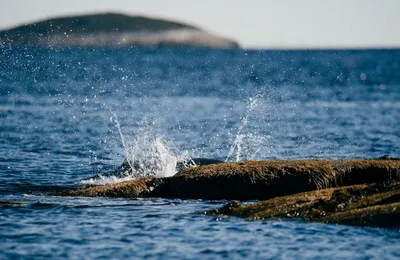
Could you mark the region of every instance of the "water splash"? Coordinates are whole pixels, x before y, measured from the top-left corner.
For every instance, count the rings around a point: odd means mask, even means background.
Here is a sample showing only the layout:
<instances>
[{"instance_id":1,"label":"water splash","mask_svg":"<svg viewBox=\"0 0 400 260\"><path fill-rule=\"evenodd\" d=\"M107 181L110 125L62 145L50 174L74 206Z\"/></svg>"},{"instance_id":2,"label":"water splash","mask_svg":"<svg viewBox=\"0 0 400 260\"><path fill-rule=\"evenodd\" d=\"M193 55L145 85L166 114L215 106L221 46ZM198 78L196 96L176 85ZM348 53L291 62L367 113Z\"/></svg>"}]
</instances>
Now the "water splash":
<instances>
[{"instance_id":1,"label":"water splash","mask_svg":"<svg viewBox=\"0 0 400 260\"><path fill-rule=\"evenodd\" d=\"M140 135L128 142L125 149L127 154L126 161L130 162L131 172L132 176L136 178L153 177L166 177L173 176L176 172L176 166L181 157L176 153L175 153L171 147L173 145L167 143L162 137L153 137L146 133L144 135Z\"/></svg>"},{"instance_id":2,"label":"water splash","mask_svg":"<svg viewBox=\"0 0 400 260\"><path fill-rule=\"evenodd\" d=\"M120 123L118 119L118 117L109 107L109 111L114 115L115 119L115 126L117 129L119 133L122 144L125 152L126 160L128 164L132 171L134 170L131 159L130 159L128 147L126 143L125 138L122 132ZM112 118L111 116L110 121L113 121L113 117Z\"/></svg>"},{"instance_id":3,"label":"water splash","mask_svg":"<svg viewBox=\"0 0 400 260\"><path fill-rule=\"evenodd\" d=\"M115 125L118 130L125 153L126 158L125 160L129 167L129 172L128 176L135 178L154 177L170 177L177 173L176 167L178 162L183 162L184 165L191 164L191 158L188 152L186 151L180 153L175 147L172 142L168 142L159 134L155 131L154 123L144 120L143 121L137 133L135 134L133 139L126 138L122 132L121 126L115 113L113 113Z\"/></svg>"},{"instance_id":4,"label":"water splash","mask_svg":"<svg viewBox=\"0 0 400 260\"><path fill-rule=\"evenodd\" d=\"M172 142L165 141L162 135L156 133L154 123L144 119L140 127L132 139L128 138L122 131L121 123L116 113L109 107L103 104L103 106L109 110L112 115L110 121L114 123L119 135L125 154L125 159L123 163L117 170L107 173L97 175L89 179L82 180L78 183L86 185L102 185L120 182L138 178L155 177L170 177L177 173L177 167L179 161L185 168L191 167L196 165L191 158L188 151L179 153L175 148Z\"/></svg>"},{"instance_id":5,"label":"water splash","mask_svg":"<svg viewBox=\"0 0 400 260\"><path fill-rule=\"evenodd\" d=\"M158 129L155 125L156 120L148 118L143 119L138 123L140 127L134 127L132 132L128 136L123 133L123 128L118 116L112 109L103 104L103 107L110 111L111 115L110 121L113 123L123 147L125 156L125 162L115 171L109 173L97 175L96 178L85 180L80 182L81 184L100 185L119 182L137 178L154 177L168 177L177 174L177 166L185 168L196 166L196 164L192 159L191 153L187 151L180 152L171 142L166 141L162 134L159 133ZM234 136L232 136L232 141L225 161L236 161L254 159L257 153L264 148L269 136L260 135L254 130L247 129L249 122L254 120L257 114L256 109L261 103L262 99L262 95L257 95L247 100L246 111L244 115L240 120L240 124Z\"/></svg>"},{"instance_id":6,"label":"water splash","mask_svg":"<svg viewBox=\"0 0 400 260\"><path fill-rule=\"evenodd\" d=\"M257 147L261 146L262 142L266 139L253 133L244 134L244 131L247 126L249 122L249 118L260 103L261 101L261 95L257 95L248 99L245 116L241 118L241 122L232 144L229 149L228 154L225 160L226 162L231 161L235 161L237 162L241 160L242 152L244 143L247 142L248 144L252 143L257 145ZM255 154L261 150L259 147L251 156L251 158L254 158Z\"/></svg>"},{"instance_id":7,"label":"water splash","mask_svg":"<svg viewBox=\"0 0 400 260\"><path fill-rule=\"evenodd\" d=\"M88 186L101 186L109 184L117 183L134 179L133 177L128 177L130 176L125 177L113 176L107 176L100 174L96 176L88 179L82 180L79 181L78 184Z\"/></svg>"}]
</instances>

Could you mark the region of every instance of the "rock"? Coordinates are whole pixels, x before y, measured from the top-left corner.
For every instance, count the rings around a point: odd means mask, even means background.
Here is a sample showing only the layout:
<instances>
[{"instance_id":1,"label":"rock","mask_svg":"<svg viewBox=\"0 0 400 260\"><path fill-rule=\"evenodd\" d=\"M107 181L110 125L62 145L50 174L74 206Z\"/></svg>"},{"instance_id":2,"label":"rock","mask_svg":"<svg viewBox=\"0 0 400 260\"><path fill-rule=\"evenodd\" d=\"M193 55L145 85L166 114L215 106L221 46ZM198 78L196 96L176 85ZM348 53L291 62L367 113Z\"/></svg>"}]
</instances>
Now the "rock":
<instances>
[{"instance_id":1,"label":"rock","mask_svg":"<svg viewBox=\"0 0 400 260\"><path fill-rule=\"evenodd\" d=\"M114 184L60 193L56 195L81 196L140 197L154 197L196 199L227 199L248 200L252 199L261 200L309 191L337 187L360 184L366 184L396 180L400 180L400 161L394 160L274 160L272 161L250 161L234 163L224 163L201 166L185 169L172 177L164 178L152 178L140 179Z\"/></svg>"},{"instance_id":2,"label":"rock","mask_svg":"<svg viewBox=\"0 0 400 260\"><path fill-rule=\"evenodd\" d=\"M398 158L390 157L390 156L386 154L378 158L380 160L400 160L400 158Z\"/></svg>"},{"instance_id":3,"label":"rock","mask_svg":"<svg viewBox=\"0 0 400 260\"><path fill-rule=\"evenodd\" d=\"M25 202L17 201L16 201L0 200L0 207L15 206L22 206L27 204Z\"/></svg>"},{"instance_id":4,"label":"rock","mask_svg":"<svg viewBox=\"0 0 400 260\"><path fill-rule=\"evenodd\" d=\"M256 199L261 201L248 205L242 206L236 200L219 209L211 210L205 214L220 214L245 218L253 220L274 219L301 219L305 221L338 224L389 227L400 227L400 160L380 159L382 160L294 160L252 161L233 163L223 163L200 166L185 169L172 177L164 178L151 178L137 179L119 183L61 192L54 194L60 196L119 197L127 198L142 197L150 197L208 199L236 199L241 200Z\"/></svg>"},{"instance_id":5,"label":"rock","mask_svg":"<svg viewBox=\"0 0 400 260\"><path fill-rule=\"evenodd\" d=\"M395 227L400 227L400 181L391 181L391 182L356 185L314 191L279 197L242 206L237 203L230 203L219 209L207 211L206 214L211 215L220 214L245 218L252 220L279 219L300 219L305 221L366 226Z\"/></svg>"},{"instance_id":6,"label":"rock","mask_svg":"<svg viewBox=\"0 0 400 260\"><path fill-rule=\"evenodd\" d=\"M128 198L145 197L149 197L152 190L158 185L164 181L162 179L148 178L143 179L138 179L117 183L111 184L104 186L97 186L80 189L72 190L68 190L60 192L53 194L54 196L85 197L117 197Z\"/></svg>"},{"instance_id":7,"label":"rock","mask_svg":"<svg viewBox=\"0 0 400 260\"><path fill-rule=\"evenodd\" d=\"M250 161L234 163L224 163L186 169L167 179L152 192L153 196L160 197L194 199L213 199L260 200L308 191L349 185L380 182L390 180L396 180L400 178L400 161L384 160L275 160L271 161Z\"/></svg>"}]
</instances>

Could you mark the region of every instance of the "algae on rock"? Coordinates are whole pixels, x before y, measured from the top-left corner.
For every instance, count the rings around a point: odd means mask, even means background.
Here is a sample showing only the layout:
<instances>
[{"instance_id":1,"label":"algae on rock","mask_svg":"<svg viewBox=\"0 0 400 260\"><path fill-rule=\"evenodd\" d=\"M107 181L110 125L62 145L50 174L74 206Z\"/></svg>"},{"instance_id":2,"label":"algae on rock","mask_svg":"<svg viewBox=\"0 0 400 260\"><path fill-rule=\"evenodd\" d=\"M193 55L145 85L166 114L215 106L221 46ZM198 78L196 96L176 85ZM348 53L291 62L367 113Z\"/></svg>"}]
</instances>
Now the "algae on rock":
<instances>
[{"instance_id":1,"label":"algae on rock","mask_svg":"<svg viewBox=\"0 0 400 260\"><path fill-rule=\"evenodd\" d=\"M136 179L119 183L60 192L54 195L63 196L115 197L133 198L138 197L154 197L196 199L230 199L247 200L251 199L262 200L253 204L242 206L237 202L232 202L220 209L208 211L207 214L220 214L229 215L251 219L300 219L313 222L392 227L400 227L400 160L275 160L273 161L253 161L208 165L185 169L172 177Z\"/></svg>"},{"instance_id":2,"label":"algae on rock","mask_svg":"<svg viewBox=\"0 0 400 260\"><path fill-rule=\"evenodd\" d=\"M400 161L393 160L270 160L263 161L253 161L213 164L185 169L174 176L166 178L154 178L140 179L114 184L58 193L58 195L81 196L144 197L154 197L196 199L231 199L246 200L255 199L260 200L326 188L378 182L400 179Z\"/></svg>"},{"instance_id":3,"label":"algae on rock","mask_svg":"<svg viewBox=\"0 0 400 260\"><path fill-rule=\"evenodd\" d=\"M219 209L211 210L205 213L210 215L219 214L246 218L250 220L279 219L299 219L311 222L315 222L369 226L394 227L400 227L400 182L394 181L395 182L365 184L319 190L279 197L242 206L237 202L232 202Z\"/></svg>"}]
</instances>

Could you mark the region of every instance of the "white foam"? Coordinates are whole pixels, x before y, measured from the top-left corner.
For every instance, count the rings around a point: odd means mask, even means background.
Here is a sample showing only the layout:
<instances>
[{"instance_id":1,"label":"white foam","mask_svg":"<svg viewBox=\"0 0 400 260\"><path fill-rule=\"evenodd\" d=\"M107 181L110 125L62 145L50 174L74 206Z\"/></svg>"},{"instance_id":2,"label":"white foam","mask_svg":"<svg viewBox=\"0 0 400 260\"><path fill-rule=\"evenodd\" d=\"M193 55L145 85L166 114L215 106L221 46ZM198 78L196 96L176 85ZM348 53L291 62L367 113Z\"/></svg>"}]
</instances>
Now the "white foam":
<instances>
[{"instance_id":1,"label":"white foam","mask_svg":"<svg viewBox=\"0 0 400 260\"><path fill-rule=\"evenodd\" d=\"M178 162L188 163L192 165L190 156L187 151L180 153L175 149L173 144L164 140L163 136L155 134L152 123L143 123L141 128L137 132L135 136L131 139L124 135L122 131L120 122L116 114L110 109L109 109L113 116L109 120L114 122L120 138L125 154L126 159L130 169L125 169L124 173L117 171L115 175L111 175L104 176L100 174L90 179L80 181L79 184L88 185L103 185L130 180L138 178L153 177L169 177L175 175L177 172L176 168Z\"/></svg>"},{"instance_id":2,"label":"white foam","mask_svg":"<svg viewBox=\"0 0 400 260\"><path fill-rule=\"evenodd\" d=\"M99 175L94 178L79 181L78 183L82 185L99 186L105 185L108 184L117 183L134 179L133 177L127 177L119 178L115 176L105 176Z\"/></svg>"}]
</instances>

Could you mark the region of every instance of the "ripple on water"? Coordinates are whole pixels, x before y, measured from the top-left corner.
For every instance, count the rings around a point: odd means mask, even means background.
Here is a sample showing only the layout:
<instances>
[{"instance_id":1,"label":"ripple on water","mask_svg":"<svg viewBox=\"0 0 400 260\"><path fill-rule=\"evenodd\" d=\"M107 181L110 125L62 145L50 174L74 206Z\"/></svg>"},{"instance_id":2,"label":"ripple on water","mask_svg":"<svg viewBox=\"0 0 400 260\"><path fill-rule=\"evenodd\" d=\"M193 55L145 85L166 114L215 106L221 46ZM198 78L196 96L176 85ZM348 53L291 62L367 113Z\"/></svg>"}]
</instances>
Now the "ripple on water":
<instances>
[{"instance_id":1,"label":"ripple on water","mask_svg":"<svg viewBox=\"0 0 400 260\"><path fill-rule=\"evenodd\" d=\"M375 158L386 154L400 158L400 103L399 50L349 51L271 51L182 49L157 48L153 49L33 48L0 49L0 60L5 61L0 73L0 199L27 202L27 205L0 206L0 259L36 259L158 258L231 259L306 258L399 258L399 230L353 227L291 221L251 221L230 217L190 214L222 206L226 201L147 199L61 198L37 196L73 186L80 180L115 169L125 156L110 108L117 114L124 135L133 141L146 121L151 127L150 141L160 135L181 153L188 151L197 157L226 159L231 146L237 150L231 154L235 159L240 146L240 159L343 158ZM249 109L247 100L260 97L258 106Z\"/></svg>"}]
</instances>

